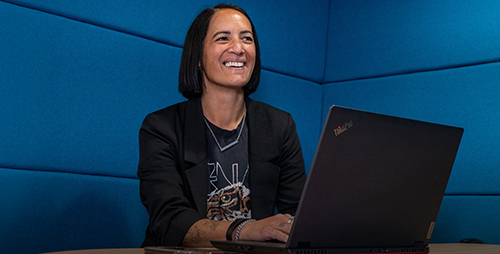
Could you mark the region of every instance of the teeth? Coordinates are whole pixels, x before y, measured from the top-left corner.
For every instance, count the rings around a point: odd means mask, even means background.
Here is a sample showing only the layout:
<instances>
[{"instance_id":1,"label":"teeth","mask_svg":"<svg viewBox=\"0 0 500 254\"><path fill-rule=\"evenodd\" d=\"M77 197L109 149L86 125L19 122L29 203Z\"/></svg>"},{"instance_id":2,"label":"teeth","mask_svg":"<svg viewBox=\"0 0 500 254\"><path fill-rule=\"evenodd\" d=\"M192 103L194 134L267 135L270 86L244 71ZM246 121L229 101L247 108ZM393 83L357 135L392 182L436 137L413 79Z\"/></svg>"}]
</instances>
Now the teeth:
<instances>
[{"instance_id":1,"label":"teeth","mask_svg":"<svg viewBox=\"0 0 500 254\"><path fill-rule=\"evenodd\" d=\"M243 67L244 65L244 63L242 62L226 62L225 65L227 67Z\"/></svg>"}]
</instances>

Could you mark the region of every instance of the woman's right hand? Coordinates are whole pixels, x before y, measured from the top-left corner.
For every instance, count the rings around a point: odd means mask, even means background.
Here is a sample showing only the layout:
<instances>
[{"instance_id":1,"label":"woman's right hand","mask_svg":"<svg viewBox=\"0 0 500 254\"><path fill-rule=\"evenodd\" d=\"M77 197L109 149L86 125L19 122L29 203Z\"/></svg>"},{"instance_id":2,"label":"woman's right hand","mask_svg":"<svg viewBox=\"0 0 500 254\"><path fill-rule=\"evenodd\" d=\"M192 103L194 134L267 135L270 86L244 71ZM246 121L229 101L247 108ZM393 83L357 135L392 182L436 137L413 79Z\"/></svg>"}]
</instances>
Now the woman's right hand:
<instances>
[{"instance_id":1,"label":"woman's right hand","mask_svg":"<svg viewBox=\"0 0 500 254\"><path fill-rule=\"evenodd\" d=\"M279 214L263 219L257 221L253 221L249 222L242 227L239 236L239 240L262 241L273 240L277 240L283 242L287 242L293 223L293 219L290 214ZM233 233L233 240L236 233L236 229Z\"/></svg>"}]
</instances>

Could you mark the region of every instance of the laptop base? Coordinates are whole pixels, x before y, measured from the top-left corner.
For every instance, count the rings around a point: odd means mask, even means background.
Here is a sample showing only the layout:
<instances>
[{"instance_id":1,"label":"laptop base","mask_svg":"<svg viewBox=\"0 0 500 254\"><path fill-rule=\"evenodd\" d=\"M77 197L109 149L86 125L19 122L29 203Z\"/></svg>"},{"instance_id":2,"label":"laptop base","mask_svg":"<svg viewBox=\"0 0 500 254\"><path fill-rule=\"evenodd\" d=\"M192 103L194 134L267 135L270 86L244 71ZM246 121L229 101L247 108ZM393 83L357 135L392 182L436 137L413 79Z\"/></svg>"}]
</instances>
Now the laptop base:
<instances>
[{"instance_id":1,"label":"laptop base","mask_svg":"<svg viewBox=\"0 0 500 254\"><path fill-rule=\"evenodd\" d=\"M237 242L225 241L211 241L212 245L217 248L225 251L247 253L277 254L318 254L341 253L363 254L374 253L410 254L425 254L429 253L429 246L421 247L400 247L402 248L394 247L386 248L382 247L376 248L326 248L286 249L286 243L266 242L238 241Z\"/></svg>"}]
</instances>

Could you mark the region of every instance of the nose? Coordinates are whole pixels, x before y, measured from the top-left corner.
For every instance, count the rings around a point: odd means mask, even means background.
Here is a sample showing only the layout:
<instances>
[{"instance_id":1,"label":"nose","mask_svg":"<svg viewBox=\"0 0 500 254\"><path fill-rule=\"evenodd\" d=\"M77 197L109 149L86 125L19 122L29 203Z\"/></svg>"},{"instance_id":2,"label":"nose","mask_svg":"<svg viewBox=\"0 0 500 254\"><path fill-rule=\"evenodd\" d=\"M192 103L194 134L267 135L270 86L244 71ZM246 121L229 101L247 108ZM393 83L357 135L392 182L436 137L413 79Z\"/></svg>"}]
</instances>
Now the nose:
<instances>
[{"instance_id":1,"label":"nose","mask_svg":"<svg viewBox=\"0 0 500 254\"><path fill-rule=\"evenodd\" d=\"M234 53L235 54L239 55L243 53L244 53L244 46L242 41L240 40L233 40L231 43L230 48L230 52Z\"/></svg>"}]
</instances>

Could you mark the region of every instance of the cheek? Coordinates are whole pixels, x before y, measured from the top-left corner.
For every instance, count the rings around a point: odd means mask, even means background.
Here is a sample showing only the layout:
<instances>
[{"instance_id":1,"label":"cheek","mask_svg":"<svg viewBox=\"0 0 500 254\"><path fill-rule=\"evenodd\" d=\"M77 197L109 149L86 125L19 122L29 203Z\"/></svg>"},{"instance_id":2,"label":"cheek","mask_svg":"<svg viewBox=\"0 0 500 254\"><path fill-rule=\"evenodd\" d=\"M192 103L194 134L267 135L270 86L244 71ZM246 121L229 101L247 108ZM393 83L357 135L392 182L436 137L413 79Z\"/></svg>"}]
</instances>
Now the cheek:
<instances>
[{"instance_id":1,"label":"cheek","mask_svg":"<svg viewBox=\"0 0 500 254\"><path fill-rule=\"evenodd\" d=\"M213 52L208 52L203 54L203 67L206 72L211 72L218 68L219 68L218 63L218 58L211 54Z\"/></svg>"}]
</instances>

